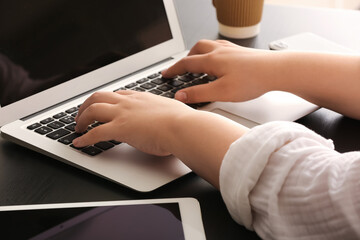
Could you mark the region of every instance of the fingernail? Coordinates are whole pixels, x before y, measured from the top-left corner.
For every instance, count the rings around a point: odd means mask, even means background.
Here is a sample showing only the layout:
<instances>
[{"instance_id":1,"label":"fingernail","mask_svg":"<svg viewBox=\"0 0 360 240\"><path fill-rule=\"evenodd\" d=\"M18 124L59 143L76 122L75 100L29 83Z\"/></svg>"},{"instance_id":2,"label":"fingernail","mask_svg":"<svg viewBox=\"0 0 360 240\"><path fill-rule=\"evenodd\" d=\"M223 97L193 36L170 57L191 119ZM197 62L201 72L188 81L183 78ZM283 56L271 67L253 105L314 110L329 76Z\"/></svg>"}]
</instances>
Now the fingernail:
<instances>
[{"instance_id":1,"label":"fingernail","mask_svg":"<svg viewBox=\"0 0 360 240\"><path fill-rule=\"evenodd\" d=\"M186 102L187 98L187 96L186 92L180 91L176 93L175 96L176 99L183 102Z\"/></svg>"}]
</instances>

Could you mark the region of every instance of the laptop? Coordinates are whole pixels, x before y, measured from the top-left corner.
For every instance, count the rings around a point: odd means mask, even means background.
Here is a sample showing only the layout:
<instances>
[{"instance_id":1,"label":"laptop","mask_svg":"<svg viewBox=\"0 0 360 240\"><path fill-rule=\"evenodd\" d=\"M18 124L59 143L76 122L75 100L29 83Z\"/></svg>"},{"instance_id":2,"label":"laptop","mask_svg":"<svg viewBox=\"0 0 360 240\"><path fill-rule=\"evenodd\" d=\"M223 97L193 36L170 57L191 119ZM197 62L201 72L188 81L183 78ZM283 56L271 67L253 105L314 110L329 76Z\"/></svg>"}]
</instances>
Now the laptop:
<instances>
[{"instance_id":1,"label":"laptop","mask_svg":"<svg viewBox=\"0 0 360 240\"><path fill-rule=\"evenodd\" d=\"M0 10L0 122L2 137L18 144L137 191L146 192L156 189L192 171L174 156L162 157L152 156L141 152L126 144L114 141L97 143L84 149L75 149L71 143L75 136L74 127L74 117L80 104L95 91L115 91L119 89L132 89L140 91L147 91L167 97L173 97L176 90L188 86L214 81L215 77L197 73L188 73L166 81L161 76L160 72L175 63L188 53L184 43L173 0L91 1L30 1L21 0L16 2L3 0ZM258 99L244 103L211 103L206 105L198 104L193 107L223 115L249 127L273 120L295 120L318 108L295 95L280 92L267 94ZM94 123L88 128L93 128L102 123Z\"/></svg>"}]
</instances>

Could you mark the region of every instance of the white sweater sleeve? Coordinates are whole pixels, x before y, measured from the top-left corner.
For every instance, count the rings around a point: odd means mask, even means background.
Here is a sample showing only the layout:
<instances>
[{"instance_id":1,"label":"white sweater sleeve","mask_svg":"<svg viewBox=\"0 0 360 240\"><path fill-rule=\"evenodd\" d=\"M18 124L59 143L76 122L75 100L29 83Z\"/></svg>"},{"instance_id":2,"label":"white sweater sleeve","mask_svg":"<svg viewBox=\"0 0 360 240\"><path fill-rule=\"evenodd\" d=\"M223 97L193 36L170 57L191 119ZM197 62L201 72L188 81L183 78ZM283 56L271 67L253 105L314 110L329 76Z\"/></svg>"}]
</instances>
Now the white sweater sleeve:
<instances>
[{"instance_id":1,"label":"white sweater sleeve","mask_svg":"<svg viewBox=\"0 0 360 240\"><path fill-rule=\"evenodd\" d=\"M263 239L360 239L360 152L353 152L342 154L335 151L332 141L325 139L301 125L289 122L272 122L254 128L231 145L223 160L220 172L220 191L230 213L235 220L249 229L254 229Z\"/></svg>"}]
</instances>

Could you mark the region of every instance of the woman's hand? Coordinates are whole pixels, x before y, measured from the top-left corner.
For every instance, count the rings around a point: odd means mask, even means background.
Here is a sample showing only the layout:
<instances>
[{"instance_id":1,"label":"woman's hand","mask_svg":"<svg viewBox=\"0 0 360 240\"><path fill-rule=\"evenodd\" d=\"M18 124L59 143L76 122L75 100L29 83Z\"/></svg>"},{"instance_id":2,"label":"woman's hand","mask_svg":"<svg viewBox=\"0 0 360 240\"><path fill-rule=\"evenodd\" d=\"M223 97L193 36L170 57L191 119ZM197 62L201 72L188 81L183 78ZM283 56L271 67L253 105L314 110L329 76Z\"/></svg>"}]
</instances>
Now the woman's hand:
<instances>
[{"instance_id":1,"label":"woman's hand","mask_svg":"<svg viewBox=\"0 0 360 240\"><path fill-rule=\"evenodd\" d=\"M217 187L219 186L219 171L222 160L231 143L243 135L248 129L230 120L213 113L195 110L178 101L149 93L143 93L128 90L115 92L96 92L82 104L76 119L76 132L84 132L91 123L97 121L105 123L94 128L72 142L77 147L82 147L102 141L115 140L126 143L146 153L162 156L173 154L199 175Z\"/></svg>"},{"instance_id":2,"label":"woman's hand","mask_svg":"<svg viewBox=\"0 0 360 240\"><path fill-rule=\"evenodd\" d=\"M177 117L187 114L192 113L194 110L178 101L148 93L140 93L135 91L125 90L127 91L109 92L99 92L95 93L82 104L76 118L77 123L76 128L76 132L84 132L89 124L98 121L104 123L88 132L74 141L74 146L81 147L94 144L101 141L116 140L121 142L125 142L144 152L155 155L169 155L167 148L167 137L171 135L172 131L172 125Z\"/></svg>"},{"instance_id":3,"label":"woman's hand","mask_svg":"<svg viewBox=\"0 0 360 240\"><path fill-rule=\"evenodd\" d=\"M177 92L174 98L187 103L221 101L239 102L253 99L267 92L276 90L289 92L299 96L317 105L328 108L353 118L360 119L360 97L359 93L360 85L360 56L355 54L349 55L314 52L275 51L245 48L223 40L214 41L208 40L201 40L193 47L188 55L173 66L163 72L163 77L172 77L186 72L205 73L219 77L216 81L206 84L190 87Z\"/></svg>"},{"instance_id":4,"label":"woman's hand","mask_svg":"<svg viewBox=\"0 0 360 240\"><path fill-rule=\"evenodd\" d=\"M223 40L212 41L210 40L201 40L193 47L187 56L162 73L164 77L171 77L182 74L186 72L201 73L205 73L218 77L216 81L206 84L191 87L178 91L174 97L178 100L188 103L216 101L229 101L233 102L250 100L260 96L273 88L266 81L270 76L273 71L268 63L272 62L274 54L270 51L253 49L241 47L230 42Z\"/></svg>"}]
</instances>

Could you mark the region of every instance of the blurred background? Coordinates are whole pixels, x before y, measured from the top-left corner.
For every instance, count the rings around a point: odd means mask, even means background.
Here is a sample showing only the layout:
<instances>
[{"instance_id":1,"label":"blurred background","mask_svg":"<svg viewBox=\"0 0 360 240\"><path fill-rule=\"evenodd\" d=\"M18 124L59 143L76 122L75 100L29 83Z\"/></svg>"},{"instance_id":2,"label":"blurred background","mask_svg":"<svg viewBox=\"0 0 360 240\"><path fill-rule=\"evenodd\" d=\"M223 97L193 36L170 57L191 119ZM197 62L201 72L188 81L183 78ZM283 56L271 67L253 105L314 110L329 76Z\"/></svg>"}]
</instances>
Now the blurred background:
<instances>
[{"instance_id":1,"label":"blurred background","mask_svg":"<svg viewBox=\"0 0 360 240\"><path fill-rule=\"evenodd\" d=\"M355 10L360 10L360 0L265 0L265 3L272 4L290 5L297 6L320 7L329 8L352 9Z\"/></svg>"}]
</instances>

